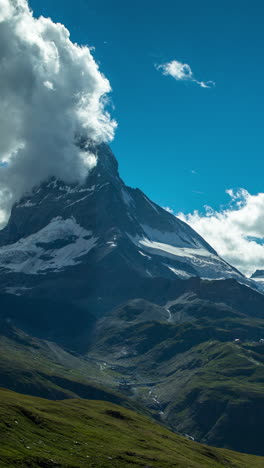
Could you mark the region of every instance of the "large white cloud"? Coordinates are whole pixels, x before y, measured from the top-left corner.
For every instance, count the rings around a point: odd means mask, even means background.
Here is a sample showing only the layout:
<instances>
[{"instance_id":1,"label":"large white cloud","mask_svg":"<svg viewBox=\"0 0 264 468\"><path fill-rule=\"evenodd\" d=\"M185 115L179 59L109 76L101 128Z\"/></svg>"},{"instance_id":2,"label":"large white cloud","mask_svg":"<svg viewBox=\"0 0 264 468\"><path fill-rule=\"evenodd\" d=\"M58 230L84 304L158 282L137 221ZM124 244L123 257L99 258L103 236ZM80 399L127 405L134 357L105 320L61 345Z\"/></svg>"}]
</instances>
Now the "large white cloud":
<instances>
[{"instance_id":1,"label":"large white cloud","mask_svg":"<svg viewBox=\"0 0 264 468\"><path fill-rule=\"evenodd\" d=\"M201 214L197 211L186 215L180 212L177 216L189 224L212 245L215 249L223 258L236 267L245 274L249 275L257 269L264 269L264 228L264 193L260 193L256 195L252 195L243 188L237 191L231 190L227 191L231 198L230 204L225 208L219 211L214 210L209 207L205 207L205 214Z\"/></svg>"},{"instance_id":2,"label":"large white cloud","mask_svg":"<svg viewBox=\"0 0 264 468\"><path fill-rule=\"evenodd\" d=\"M167 62L163 64L156 65L157 70L161 71L163 75L168 75L172 77L178 81L187 81L195 83L203 88L210 88L216 84L212 81L199 81L195 78L190 66L189 65L176 60L172 60L171 62Z\"/></svg>"},{"instance_id":3,"label":"large white cloud","mask_svg":"<svg viewBox=\"0 0 264 468\"><path fill-rule=\"evenodd\" d=\"M75 140L80 137L98 143L109 141L113 138L116 125L106 110L107 96L111 89L109 82L100 71L88 47L81 47L71 42L69 31L61 24L56 24L50 19L42 17L35 19L29 8L27 0L0 0L0 193L1 207L4 211L0 215L5 216L5 212L18 197L49 176L55 176L67 181L81 180L86 176L87 172L95 163L95 155L90 151L81 151Z\"/></svg>"}]
</instances>

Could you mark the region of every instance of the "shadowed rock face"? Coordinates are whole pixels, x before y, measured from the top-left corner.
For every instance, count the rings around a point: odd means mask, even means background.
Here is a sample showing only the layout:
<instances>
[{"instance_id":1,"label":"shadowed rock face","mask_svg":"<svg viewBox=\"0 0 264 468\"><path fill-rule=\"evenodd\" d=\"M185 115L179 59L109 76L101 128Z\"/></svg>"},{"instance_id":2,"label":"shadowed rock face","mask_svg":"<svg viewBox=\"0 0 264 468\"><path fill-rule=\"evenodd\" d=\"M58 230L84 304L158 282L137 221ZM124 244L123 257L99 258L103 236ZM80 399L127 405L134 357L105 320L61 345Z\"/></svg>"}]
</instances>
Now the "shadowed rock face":
<instances>
[{"instance_id":1,"label":"shadowed rock face","mask_svg":"<svg viewBox=\"0 0 264 468\"><path fill-rule=\"evenodd\" d=\"M252 274L251 279L257 286L257 288L260 292L264 293L264 270L257 270Z\"/></svg>"},{"instance_id":2,"label":"shadowed rock face","mask_svg":"<svg viewBox=\"0 0 264 468\"><path fill-rule=\"evenodd\" d=\"M118 172L118 164L111 151L105 144L96 149L98 161L96 168L92 171L83 185L69 185L54 179L50 179L34 189L32 193L26 195L13 208L8 225L0 234L0 270L2 291L37 297L51 297L76 301L80 304L90 304L95 309L104 310L131 297L132 292L142 280L147 278L182 279L198 276L204 278L214 279L234 277L243 281L243 276L219 257L215 251L190 227L148 199L140 190L127 187L120 178Z\"/></svg>"},{"instance_id":3,"label":"shadowed rock face","mask_svg":"<svg viewBox=\"0 0 264 468\"><path fill-rule=\"evenodd\" d=\"M264 270L257 270L252 274L251 278L255 279L256 278L262 278L264 281Z\"/></svg>"}]
</instances>

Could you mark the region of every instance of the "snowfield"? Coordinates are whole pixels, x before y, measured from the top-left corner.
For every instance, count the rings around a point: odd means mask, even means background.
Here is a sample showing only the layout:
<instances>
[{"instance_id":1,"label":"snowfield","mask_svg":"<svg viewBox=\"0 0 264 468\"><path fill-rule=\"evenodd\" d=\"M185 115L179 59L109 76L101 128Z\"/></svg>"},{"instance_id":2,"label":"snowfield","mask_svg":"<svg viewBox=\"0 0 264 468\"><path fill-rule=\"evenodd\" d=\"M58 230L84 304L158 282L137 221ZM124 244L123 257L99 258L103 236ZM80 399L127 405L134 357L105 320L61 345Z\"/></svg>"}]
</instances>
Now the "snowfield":
<instances>
[{"instance_id":1,"label":"snowfield","mask_svg":"<svg viewBox=\"0 0 264 468\"><path fill-rule=\"evenodd\" d=\"M96 244L97 238L93 237L91 232L86 230L79 225L74 218L65 219L58 217L52 220L48 225L36 233L24 238L13 244L4 246L0 248L0 268L9 270L13 272L18 272L28 274L37 274L49 270L60 271L66 267L75 265L80 263L79 258L87 254Z\"/></svg>"},{"instance_id":2,"label":"snowfield","mask_svg":"<svg viewBox=\"0 0 264 468\"><path fill-rule=\"evenodd\" d=\"M163 232L146 225L141 225L146 235L145 237L132 237L127 234L131 241L138 246L140 255L160 256L164 257L164 265L178 277L182 279L186 279L195 275L189 273L185 266L191 266L198 276L203 278L220 279L234 277L241 278L240 274L233 271L235 270L213 251L207 250L204 246L199 243L199 239L193 237L180 235L174 232Z\"/></svg>"}]
</instances>

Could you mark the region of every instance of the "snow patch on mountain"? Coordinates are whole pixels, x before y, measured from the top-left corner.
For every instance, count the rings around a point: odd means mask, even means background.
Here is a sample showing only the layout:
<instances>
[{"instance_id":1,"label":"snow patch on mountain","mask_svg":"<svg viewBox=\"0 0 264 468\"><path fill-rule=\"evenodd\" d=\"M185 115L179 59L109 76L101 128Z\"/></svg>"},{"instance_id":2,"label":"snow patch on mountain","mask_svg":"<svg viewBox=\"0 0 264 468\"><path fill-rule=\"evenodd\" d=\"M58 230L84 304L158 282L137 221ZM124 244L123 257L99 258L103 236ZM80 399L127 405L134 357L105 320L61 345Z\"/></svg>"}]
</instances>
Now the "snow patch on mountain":
<instances>
[{"instance_id":1,"label":"snow patch on mountain","mask_svg":"<svg viewBox=\"0 0 264 468\"><path fill-rule=\"evenodd\" d=\"M58 271L62 270L66 267L73 266L79 263L78 258L87 254L96 244L98 238L92 237L92 232L85 229L79 225L73 217L66 219L59 217L55 217L49 224L39 231L13 244L7 245L0 248L0 268L14 272L18 272L28 274L36 274L45 272L48 270Z\"/></svg>"},{"instance_id":2,"label":"snow patch on mountain","mask_svg":"<svg viewBox=\"0 0 264 468\"><path fill-rule=\"evenodd\" d=\"M171 266L167 264L163 264L170 270L181 279L189 279L192 275L183 270L178 269L174 268Z\"/></svg>"},{"instance_id":3,"label":"snow patch on mountain","mask_svg":"<svg viewBox=\"0 0 264 468\"><path fill-rule=\"evenodd\" d=\"M31 202L28 200L24 203L19 204L18 203L17 208L27 208L31 207L36 206L36 204Z\"/></svg>"},{"instance_id":4,"label":"snow patch on mountain","mask_svg":"<svg viewBox=\"0 0 264 468\"><path fill-rule=\"evenodd\" d=\"M68 208L71 206L75 205L75 204L80 202L86 199L89 195L85 195L87 196L82 197L79 199L78 199L75 201L67 205L67 209Z\"/></svg>"},{"instance_id":5,"label":"snow patch on mountain","mask_svg":"<svg viewBox=\"0 0 264 468\"><path fill-rule=\"evenodd\" d=\"M264 277L253 277L255 278L250 278L257 282L264 283Z\"/></svg>"},{"instance_id":6,"label":"snow patch on mountain","mask_svg":"<svg viewBox=\"0 0 264 468\"><path fill-rule=\"evenodd\" d=\"M147 255L147 254L142 252L142 251L139 250L139 252L138 250L139 254L149 259L151 259L151 256Z\"/></svg>"},{"instance_id":7,"label":"snow patch on mountain","mask_svg":"<svg viewBox=\"0 0 264 468\"><path fill-rule=\"evenodd\" d=\"M156 254L168 257L170 256L174 256L194 259L200 256L205 257L214 258L215 256L202 248L198 248L176 247L172 245L159 242L152 241L148 239L144 238L139 240L139 244L145 248L153 250L154 249Z\"/></svg>"},{"instance_id":8,"label":"snow patch on mountain","mask_svg":"<svg viewBox=\"0 0 264 468\"><path fill-rule=\"evenodd\" d=\"M149 236L157 239L159 233L162 240L167 240L167 243L155 241L149 238L137 236L133 237L129 236L131 241L140 249L139 252L145 252L152 255L163 257L173 265L165 265L180 278L185 279L191 276L199 276L203 278L220 279L220 278L239 277L239 273L234 272L234 269L230 266L216 254L210 252L193 239L191 247L186 247L186 241L175 233L171 232L162 232L143 225L145 233L147 231ZM188 270L189 265L195 273L189 275ZM187 239L187 244L192 242ZM175 268L173 262L177 265Z\"/></svg>"},{"instance_id":9,"label":"snow patch on mountain","mask_svg":"<svg viewBox=\"0 0 264 468\"><path fill-rule=\"evenodd\" d=\"M180 225L181 229L175 230L175 225L173 231L162 231L145 224L140 224L145 233L147 238L149 238L152 242L166 244L176 247L181 247L179 248L185 247L189 248L192 247L196 249L204 246L199 240L197 235L197 239L189 235L185 230L185 225ZM208 253L208 250L205 251Z\"/></svg>"}]
</instances>

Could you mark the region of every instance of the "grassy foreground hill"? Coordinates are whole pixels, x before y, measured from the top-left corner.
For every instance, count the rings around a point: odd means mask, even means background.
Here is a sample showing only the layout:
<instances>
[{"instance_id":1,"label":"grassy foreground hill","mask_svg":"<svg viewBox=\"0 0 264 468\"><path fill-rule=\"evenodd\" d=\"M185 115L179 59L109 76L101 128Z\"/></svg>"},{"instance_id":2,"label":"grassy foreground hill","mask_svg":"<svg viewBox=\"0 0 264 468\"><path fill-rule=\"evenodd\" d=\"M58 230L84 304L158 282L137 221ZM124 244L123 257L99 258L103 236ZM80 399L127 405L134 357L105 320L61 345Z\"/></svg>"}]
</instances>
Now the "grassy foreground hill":
<instances>
[{"instance_id":1,"label":"grassy foreground hill","mask_svg":"<svg viewBox=\"0 0 264 468\"><path fill-rule=\"evenodd\" d=\"M12 467L41 467L45 468L58 467L72 468L87 467L146 467L209 468L247 468L251 467L260 468L264 466L264 458L241 454L221 449L217 449L196 443L175 434L155 423L146 417L108 402L73 399L58 401L52 401L19 394L0 388L0 464L1 468Z\"/></svg>"}]
</instances>

